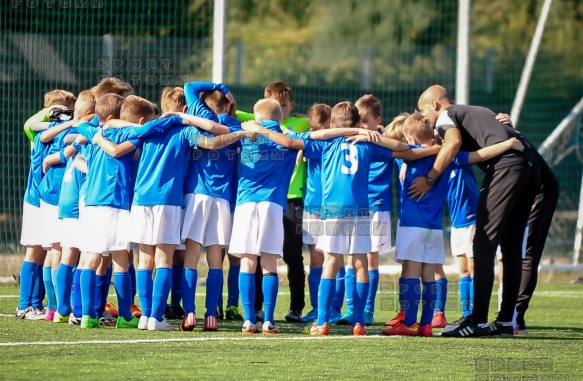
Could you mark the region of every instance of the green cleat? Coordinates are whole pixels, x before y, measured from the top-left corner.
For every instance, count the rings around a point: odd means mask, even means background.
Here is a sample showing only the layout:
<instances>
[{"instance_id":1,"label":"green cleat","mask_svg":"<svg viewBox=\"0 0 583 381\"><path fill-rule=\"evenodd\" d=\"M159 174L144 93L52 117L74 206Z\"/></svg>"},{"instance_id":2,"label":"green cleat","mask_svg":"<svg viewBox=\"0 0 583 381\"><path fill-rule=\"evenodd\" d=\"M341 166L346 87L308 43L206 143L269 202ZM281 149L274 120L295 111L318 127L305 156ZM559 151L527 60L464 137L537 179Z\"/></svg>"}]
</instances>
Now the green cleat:
<instances>
[{"instance_id":1,"label":"green cleat","mask_svg":"<svg viewBox=\"0 0 583 381\"><path fill-rule=\"evenodd\" d=\"M100 323L98 318L92 318L87 315L83 315L85 316L82 316L80 327L83 329L98 328L100 328Z\"/></svg>"},{"instance_id":2,"label":"green cleat","mask_svg":"<svg viewBox=\"0 0 583 381\"><path fill-rule=\"evenodd\" d=\"M128 321L121 316L118 316L116 323L116 328L118 329L131 328L138 328L139 320L138 318L134 316Z\"/></svg>"},{"instance_id":3,"label":"green cleat","mask_svg":"<svg viewBox=\"0 0 583 381\"><path fill-rule=\"evenodd\" d=\"M243 320L243 316L239 313L238 308L235 306L228 306L225 312L227 312L225 314L226 320Z\"/></svg>"}]
</instances>

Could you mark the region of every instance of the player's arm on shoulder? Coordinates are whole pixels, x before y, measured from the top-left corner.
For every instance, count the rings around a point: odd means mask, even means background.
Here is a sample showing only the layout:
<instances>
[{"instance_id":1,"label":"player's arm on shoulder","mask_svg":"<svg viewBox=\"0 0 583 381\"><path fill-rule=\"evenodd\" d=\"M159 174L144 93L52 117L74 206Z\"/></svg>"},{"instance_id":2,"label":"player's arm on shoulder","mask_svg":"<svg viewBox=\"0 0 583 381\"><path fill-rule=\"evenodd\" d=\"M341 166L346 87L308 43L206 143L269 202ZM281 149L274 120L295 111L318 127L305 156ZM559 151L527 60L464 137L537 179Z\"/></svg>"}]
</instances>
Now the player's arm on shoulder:
<instances>
[{"instance_id":1,"label":"player's arm on shoulder","mask_svg":"<svg viewBox=\"0 0 583 381\"><path fill-rule=\"evenodd\" d=\"M304 150L304 143L302 140L294 139L282 133L270 130L262 126L255 121L248 121L241 124L241 126L245 131L249 132L256 133L272 141L277 144L289 149L298 150Z\"/></svg>"},{"instance_id":2,"label":"player's arm on shoulder","mask_svg":"<svg viewBox=\"0 0 583 381\"><path fill-rule=\"evenodd\" d=\"M135 149L135 145L130 141L125 141L119 144L114 143L104 137L101 130L93 136L92 144L98 145L99 147L109 155L115 158L119 158L131 152Z\"/></svg>"},{"instance_id":3,"label":"player's arm on shoulder","mask_svg":"<svg viewBox=\"0 0 583 381\"><path fill-rule=\"evenodd\" d=\"M395 152L394 150L392 157L395 158L400 158L406 161L411 161L420 159L429 156L437 155L442 147L438 145L433 145L435 146L424 148L414 148L403 151Z\"/></svg>"},{"instance_id":4,"label":"player's arm on shoulder","mask_svg":"<svg viewBox=\"0 0 583 381\"><path fill-rule=\"evenodd\" d=\"M468 162L473 163L484 161L496 157L510 149L513 149L519 151L523 151L524 147L522 143L515 137L509 139L504 141L481 149L477 151L471 152L469 153Z\"/></svg>"},{"instance_id":5,"label":"player's arm on shoulder","mask_svg":"<svg viewBox=\"0 0 583 381\"><path fill-rule=\"evenodd\" d=\"M41 133L39 138L41 142L46 144L50 142L60 133L70 128L78 126L79 121L73 120L69 120L71 121L64 122L54 126L51 128L46 130Z\"/></svg>"},{"instance_id":6,"label":"player's arm on shoulder","mask_svg":"<svg viewBox=\"0 0 583 381\"><path fill-rule=\"evenodd\" d=\"M183 113L174 113L171 115L175 115L181 118L184 124L197 127L201 129L209 132L215 135L221 135L230 133L229 127L220 124L208 119L196 116Z\"/></svg>"},{"instance_id":7,"label":"player's arm on shoulder","mask_svg":"<svg viewBox=\"0 0 583 381\"><path fill-rule=\"evenodd\" d=\"M43 172L44 173L46 174L49 168L55 165L62 164L66 161L66 157L64 155L64 149L59 152L56 152L50 155L46 156L43 160L42 166Z\"/></svg>"},{"instance_id":8,"label":"player's arm on shoulder","mask_svg":"<svg viewBox=\"0 0 583 381\"><path fill-rule=\"evenodd\" d=\"M111 119L103 125L103 129L106 130L112 128L119 129L117 128L134 127L140 127L141 125L137 123L128 122L120 119Z\"/></svg>"},{"instance_id":9,"label":"player's arm on shoulder","mask_svg":"<svg viewBox=\"0 0 583 381\"><path fill-rule=\"evenodd\" d=\"M88 173L88 169L86 161L83 156L82 154L76 156L73 162L73 167L83 173L87 174Z\"/></svg>"},{"instance_id":10,"label":"player's arm on shoulder","mask_svg":"<svg viewBox=\"0 0 583 381\"><path fill-rule=\"evenodd\" d=\"M198 138L197 145L199 147L210 150L217 150L223 148L236 142L244 138L251 138L255 133L248 132L244 131L238 131L232 133L211 137L202 135Z\"/></svg>"}]
</instances>

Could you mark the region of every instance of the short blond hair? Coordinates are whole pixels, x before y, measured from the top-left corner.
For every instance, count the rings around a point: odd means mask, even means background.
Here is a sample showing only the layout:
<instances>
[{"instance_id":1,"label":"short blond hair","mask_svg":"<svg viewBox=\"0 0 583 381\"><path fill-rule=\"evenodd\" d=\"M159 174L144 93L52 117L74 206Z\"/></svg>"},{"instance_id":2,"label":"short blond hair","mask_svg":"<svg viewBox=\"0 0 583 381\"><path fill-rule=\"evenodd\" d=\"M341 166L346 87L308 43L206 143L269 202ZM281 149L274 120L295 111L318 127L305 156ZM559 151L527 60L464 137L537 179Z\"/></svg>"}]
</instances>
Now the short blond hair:
<instances>
[{"instance_id":1,"label":"short blond hair","mask_svg":"<svg viewBox=\"0 0 583 381\"><path fill-rule=\"evenodd\" d=\"M76 103L77 97L73 93L63 90L59 89L55 89L44 94L44 107L46 108L51 106L58 105L64 106L69 109L74 109L75 101Z\"/></svg>"},{"instance_id":2,"label":"short blond hair","mask_svg":"<svg viewBox=\"0 0 583 381\"><path fill-rule=\"evenodd\" d=\"M291 87L283 81L277 81L268 85L264 90L264 98L271 98L275 99L279 101L284 100L293 101L293 95L292 97Z\"/></svg>"},{"instance_id":3,"label":"short blond hair","mask_svg":"<svg viewBox=\"0 0 583 381\"><path fill-rule=\"evenodd\" d=\"M121 107L120 115L120 119L130 122L134 123L138 123L141 118L146 118L144 119L149 120L155 115L155 111L152 103L144 98L135 95L131 95L126 97Z\"/></svg>"},{"instance_id":4,"label":"short blond hair","mask_svg":"<svg viewBox=\"0 0 583 381\"><path fill-rule=\"evenodd\" d=\"M90 90L86 90L79 93L77 99L75 103L75 117L80 118L86 115L95 113L96 99L94 92Z\"/></svg>"},{"instance_id":5,"label":"short blond hair","mask_svg":"<svg viewBox=\"0 0 583 381\"><path fill-rule=\"evenodd\" d=\"M333 123L335 128L353 127L357 126L360 121L360 116L357 108L352 102L348 101L344 101L337 104L332 108L331 113L331 123Z\"/></svg>"},{"instance_id":6,"label":"short blond hair","mask_svg":"<svg viewBox=\"0 0 583 381\"><path fill-rule=\"evenodd\" d=\"M98 99L103 95L113 93L121 96L125 96L129 95L133 93L133 89L130 84L119 79L114 77L109 77L103 79L95 86L91 89L95 94Z\"/></svg>"},{"instance_id":7,"label":"short blond hair","mask_svg":"<svg viewBox=\"0 0 583 381\"><path fill-rule=\"evenodd\" d=\"M317 130L321 129L323 124L327 121L331 119L331 112L332 108L329 105L320 103L316 103L309 108L306 114L309 123L312 130Z\"/></svg>"},{"instance_id":8,"label":"short blond hair","mask_svg":"<svg viewBox=\"0 0 583 381\"><path fill-rule=\"evenodd\" d=\"M414 138L421 141L425 141L432 140L434 137L433 129L430 121L422 115L419 111L415 111L414 113L407 117L403 124L403 131L406 136Z\"/></svg>"},{"instance_id":9,"label":"short blond hair","mask_svg":"<svg viewBox=\"0 0 583 381\"><path fill-rule=\"evenodd\" d=\"M403 125L405 121L410 115L410 113L404 112L393 118L393 120L388 124L383 132L383 136L403 142L407 142L405 136L403 132Z\"/></svg>"},{"instance_id":10,"label":"short blond hair","mask_svg":"<svg viewBox=\"0 0 583 381\"><path fill-rule=\"evenodd\" d=\"M162 113L175 112L181 112L184 110L184 106L186 106L186 101L183 87L165 87L162 91L160 103Z\"/></svg>"},{"instance_id":11,"label":"short blond hair","mask_svg":"<svg viewBox=\"0 0 583 381\"><path fill-rule=\"evenodd\" d=\"M374 118L381 117L381 102L371 94L365 94L360 98L356 101L355 105L358 109L362 120L369 110Z\"/></svg>"},{"instance_id":12,"label":"short blond hair","mask_svg":"<svg viewBox=\"0 0 583 381\"><path fill-rule=\"evenodd\" d=\"M98 117L100 122L105 123L109 117L116 119L120 119L120 112L125 99L121 96L116 94L109 93L101 96L96 101L95 112Z\"/></svg>"},{"instance_id":13,"label":"short blond hair","mask_svg":"<svg viewBox=\"0 0 583 381\"><path fill-rule=\"evenodd\" d=\"M265 98L256 102L254 106L254 110L255 120L259 122L267 120L281 121L283 117L283 113L280 105L278 101L272 98Z\"/></svg>"}]
</instances>

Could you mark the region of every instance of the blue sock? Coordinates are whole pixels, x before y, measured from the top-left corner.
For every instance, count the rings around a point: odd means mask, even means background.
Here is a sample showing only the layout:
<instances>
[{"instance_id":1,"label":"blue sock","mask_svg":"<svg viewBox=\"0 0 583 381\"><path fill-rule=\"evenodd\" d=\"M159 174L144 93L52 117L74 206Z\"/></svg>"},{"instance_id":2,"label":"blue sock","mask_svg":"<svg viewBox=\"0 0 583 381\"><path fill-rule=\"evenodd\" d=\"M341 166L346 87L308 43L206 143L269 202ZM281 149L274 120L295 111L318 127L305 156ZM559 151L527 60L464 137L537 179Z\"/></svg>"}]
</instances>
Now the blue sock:
<instances>
[{"instance_id":1,"label":"blue sock","mask_svg":"<svg viewBox=\"0 0 583 381\"><path fill-rule=\"evenodd\" d=\"M318 290L320 281L322 274L323 268L311 268L308 277L308 281L310 300L311 305L313 309L318 309Z\"/></svg>"},{"instance_id":2,"label":"blue sock","mask_svg":"<svg viewBox=\"0 0 583 381\"><path fill-rule=\"evenodd\" d=\"M238 306L239 298L239 281L240 265L230 265L228 273L227 285L228 289L227 307L232 306Z\"/></svg>"},{"instance_id":3,"label":"blue sock","mask_svg":"<svg viewBox=\"0 0 583 381\"><path fill-rule=\"evenodd\" d=\"M205 317L210 316L216 317L218 302L218 297L222 290L221 286L223 279L223 269L209 269L206 285L206 293L205 304L206 310Z\"/></svg>"},{"instance_id":4,"label":"blue sock","mask_svg":"<svg viewBox=\"0 0 583 381\"><path fill-rule=\"evenodd\" d=\"M353 268L349 268L346 270L345 281L346 304L346 311L353 311L353 301L355 289L356 278L355 273Z\"/></svg>"},{"instance_id":5,"label":"blue sock","mask_svg":"<svg viewBox=\"0 0 583 381\"><path fill-rule=\"evenodd\" d=\"M355 287L355 291L353 297L353 309L352 326L359 322L364 327L364 311L370 287L370 282L356 282Z\"/></svg>"},{"instance_id":6,"label":"blue sock","mask_svg":"<svg viewBox=\"0 0 583 381\"><path fill-rule=\"evenodd\" d=\"M193 269L185 268L183 274L181 291L183 306L186 315L191 312L194 313L195 311L195 298L198 275L197 269Z\"/></svg>"},{"instance_id":7,"label":"blue sock","mask_svg":"<svg viewBox=\"0 0 583 381\"><path fill-rule=\"evenodd\" d=\"M88 315L92 318L97 317L97 313L95 309L96 289L96 274L94 270L88 269L82 269L80 277L81 290L82 304L82 311L81 315L84 316Z\"/></svg>"},{"instance_id":8,"label":"blue sock","mask_svg":"<svg viewBox=\"0 0 583 381\"><path fill-rule=\"evenodd\" d=\"M143 316L149 317L151 316L152 302L153 283L152 276L152 271L144 269L138 269L136 274L137 290L141 310Z\"/></svg>"},{"instance_id":9,"label":"blue sock","mask_svg":"<svg viewBox=\"0 0 583 381\"><path fill-rule=\"evenodd\" d=\"M24 310L32 305L31 299L33 294L33 287L35 275L37 264L30 262L24 261L21 266L20 277L20 296L18 308L20 310Z\"/></svg>"},{"instance_id":10,"label":"blue sock","mask_svg":"<svg viewBox=\"0 0 583 381\"><path fill-rule=\"evenodd\" d=\"M102 317L105 309L105 305L107 301L109 290L110 283L108 281L107 271L105 275L96 275L96 287L95 306L95 310L98 316L98 317Z\"/></svg>"},{"instance_id":11,"label":"blue sock","mask_svg":"<svg viewBox=\"0 0 583 381\"><path fill-rule=\"evenodd\" d=\"M163 317L166 307L170 290L172 286L172 268L157 268L154 280L153 288L152 305L152 317L156 318L158 321L162 321Z\"/></svg>"},{"instance_id":12,"label":"blue sock","mask_svg":"<svg viewBox=\"0 0 583 381\"><path fill-rule=\"evenodd\" d=\"M277 273L270 273L264 275L262 283L262 288L264 300L264 307L265 313L264 322L268 321L274 324L274 312L276 304L279 284L279 279Z\"/></svg>"},{"instance_id":13,"label":"blue sock","mask_svg":"<svg viewBox=\"0 0 583 381\"><path fill-rule=\"evenodd\" d=\"M126 321L130 321L132 318L132 313L130 307L132 303L131 294L132 296L131 287L131 277L129 272L115 272L114 275L114 286L116 291L118 304L118 309L119 315L123 317Z\"/></svg>"},{"instance_id":14,"label":"blue sock","mask_svg":"<svg viewBox=\"0 0 583 381\"><path fill-rule=\"evenodd\" d=\"M417 320L418 309L421 297L421 281L417 278L404 278L404 291L403 295L404 299L402 300L401 309L405 311L405 324L410 326L416 322Z\"/></svg>"},{"instance_id":15,"label":"blue sock","mask_svg":"<svg viewBox=\"0 0 583 381\"><path fill-rule=\"evenodd\" d=\"M57 291L57 287L58 289L56 276L57 274L57 269L52 269L51 267L51 281L52 279L53 288L55 292L55 300L57 300L57 295L56 297ZM58 307L58 301L57 303L57 309Z\"/></svg>"},{"instance_id":16,"label":"blue sock","mask_svg":"<svg viewBox=\"0 0 583 381\"><path fill-rule=\"evenodd\" d=\"M399 294L399 305L400 310L403 310L402 305L403 305L405 286L405 278L401 276L398 281L399 289L398 288Z\"/></svg>"},{"instance_id":17,"label":"blue sock","mask_svg":"<svg viewBox=\"0 0 583 381\"><path fill-rule=\"evenodd\" d=\"M316 325L321 326L329 321L329 310L331 309L335 291L336 287L335 285L336 281L336 278L321 278L318 295L318 315Z\"/></svg>"},{"instance_id":18,"label":"blue sock","mask_svg":"<svg viewBox=\"0 0 583 381\"><path fill-rule=\"evenodd\" d=\"M77 265L74 265L72 268L72 280L71 285L70 300L70 304L71 308L73 307L74 303L74 295L75 297L74 290L75 290L74 283L74 279L76 275L77 271Z\"/></svg>"},{"instance_id":19,"label":"blue sock","mask_svg":"<svg viewBox=\"0 0 583 381\"><path fill-rule=\"evenodd\" d=\"M365 311L370 311L368 312L374 313L376 295L378 290L379 282L379 269L375 270L369 270L369 285L370 283L368 294L366 301Z\"/></svg>"},{"instance_id":20,"label":"blue sock","mask_svg":"<svg viewBox=\"0 0 583 381\"><path fill-rule=\"evenodd\" d=\"M219 289L217 304L217 307L221 307L222 308L224 304L223 296L224 286L224 276L222 276L221 279L221 283Z\"/></svg>"},{"instance_id":21,"label":"blue sock","mask_svg":"<svg viewBox=\"0 0 583 381\"><path fill-rule=\"evenodd\" d=\"M439 293L439 287L436 282L423 282L422 301L422 312L420 322L420 326L431 324L436 306L439 302L438 303Z\"/></svg>"},{"instance_id":22,"label":"blue sock","mask_svg":"<svg viewBox=\"0 0 583 381\"><path fill-rule=\"evenodd\" d=\"M336 278L335 287L335 292L333 298L332 306L332 310L340 314L344 302L345 296L345 283L346 269L345 267L341 267L337 274Z\"/></svg>"},{"instance_id":23,"label":"blue sock","mask_svg":"<svg viewBox=\"0 0 583 381\"><path fill-rule=\"evenodd\" d=\"M466 276L464 277L460 277L459 287L460 303L461 310L464 317L467 317L471 313L470 302L470 295L471 277Z\"/></svg>"},{"instance_id":24,"label":"blue sock","mask_svg":"<svg viewBox=\"0 0 583 381\"><path fill-rule=\"evenodd\" d=\"M136 281L136 272L135 268L133 264L130 264L128 268L128 272L130 276L131 284L131 304L134 304L137 290Z\"/></svg>"},{"instance_id":25,"label":"blue sock","mask_svg":"<svg viewBox=\"0 0 583 381\"><path fill-rule=\"evenodd\" d=\"M74 275L73 298L73 313L75 317L82 317L82 306L81 283L81 277L82 269L77 268Z\"/></svg>"},{"instance_id":26,"label":"blue sock","mask_svg":"<svg viewBox=\"0 0 583 381\"><path fill-rule=\"evenodd\" d=\"M241 299L241 302L244 314L244 321L248 320L255 324L256 324L256 319L254 307L255 297L255 273L249 273L240 271L239 276L239 287Z\"/></svg>"},{"instance_id":27,"label":"blue sock","mask_svg":"<svg viewBox=\"0 0 583 381\"><path fill-rule=\"evenodd\" d=\"M48 267L43 267L43 281L45 289L48 307L51 310L56 311L57 305L55 291L52 279L52 275L51 266L46 266Z\"/></svg>"},{"instance_id":28,"label":"blue sock","mask_svg":"<svg viewBox=\"0 0 583 381\"><path fill-rule=\"evenodd\" d=\"M182 297L182 281L184 269L183 265L172 264L172 281L171 296L171 300L170 305L174 307L179 307Z\"/></svg>"},{"instance_id":29,"label":"blue sock","mask_svg":"<svg viewBox=\"0 0 583 381\"><path fill-rule=\"evenodd\" d=\"M32 287L33 292L31 298L31 303L34 308L42 308L43 306L44 291L43 272L43 266L39 264L36 264L35 271L33 275L33 289Z\"/></svg>"},{"instance_id":30,"label":"blue sock","mask_svg":"<svg viewBox=\"0 0 583 381\"><path fill-rule=\"evenodd\" d=\"M436 285L436 299L435 308L434 312L445 312L446 303L447 295L447 287L448 283L447 278L442 278L435 281Z\"/></svg>"},{"instance_id":31,"label":"blue sock","mask_svg":"<svg viewBox=\"0 0 583 381\"><path fill-rule=\"evenodd\" d=\"M470 288L470 292L469 296L470 302L470 313L473 311L474 307L474 277L471 277Z\"/></svg>"},{"instance_id":32,"label":"blue sock","mask_svg":"<svg viewBox=\"0 0 583 381\"><path fill-rule=\"evenodd\" d=\"M57 309L60 315L64 316L68 316L71 311L71 285L73 281L73 267L60 263L55 276L57 288L56 287L57 303Z\"/></svg>"}]
</instances>

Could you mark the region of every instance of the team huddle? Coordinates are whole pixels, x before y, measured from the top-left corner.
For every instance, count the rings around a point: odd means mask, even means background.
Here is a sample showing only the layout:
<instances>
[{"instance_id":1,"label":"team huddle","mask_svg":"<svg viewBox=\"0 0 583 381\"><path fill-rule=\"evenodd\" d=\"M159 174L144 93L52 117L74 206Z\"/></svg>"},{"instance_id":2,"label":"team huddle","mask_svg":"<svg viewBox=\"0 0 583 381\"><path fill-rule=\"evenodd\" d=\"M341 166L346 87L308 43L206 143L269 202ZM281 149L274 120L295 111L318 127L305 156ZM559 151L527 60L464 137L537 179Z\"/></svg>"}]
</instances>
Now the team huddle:
<instances>
[{"instance_id":1,"label":"team huddle","mask_svg":"<svg viewBox=\"0 0 583 381\"><path fill-rule=\"evenodd\" d=\"M447 282L443 269L445 252L442 222L445 202L452 222L451 250L460 268L459 301L464 318L472 315L474 266L472 257L479 193L470 164L492 165L500 157L509 157L524 150L524 139L514 134L471 152L458 151L436 179L429 177L441 149L434 122L422 110L398 115L385 128L381 124L381 103L372 95L363 95L355 104L347 101L334 105L315 104L302 116L289 116L294 103L289 85L276 81L265 88L265 98L256 101L252 114L235 110L235 99L225 85L206 82L191 82L161 91L160 106L133 94L130 84L109 77L77 96L59 89L45 94L44 108L25 123L25 131L32 143L30 171L24 198L21 243L28 249L21 270L20 301L16 311L16 318L74 324L87 329L113 324L117 328L170 331L175 328L168 320L181 318L180 331L192 331L197 325L195 300L199 259L205 252L208 265L203 331L217 331L223 312L224 258L228 257L226 319L243 320L242 334L279 334L274 315L279 285L277 260L284 257L284 221L289 195L298 186L302 203L290 213L299 213L297 231L311 254L308 281L311 311L293 320L309 324L304 333L316 336L329 335L330 324L349 325L354 336L363 336L374 322L375 301L379 284L379 254L392 248L391 227L393 168L398 181L398 217L395 245L397 262L403 265L398 289L401 309L381 333L387 335L432 336L432 329L449 326L445 317ZM117 307L106 301L112 278L117 297ZM289 273L290 281L304 283L303 267L300 276ZM138 248L137 271L134 267L133 249ZM421 179L427 190L417 191Z\"/></svg>"}]
</instances>

